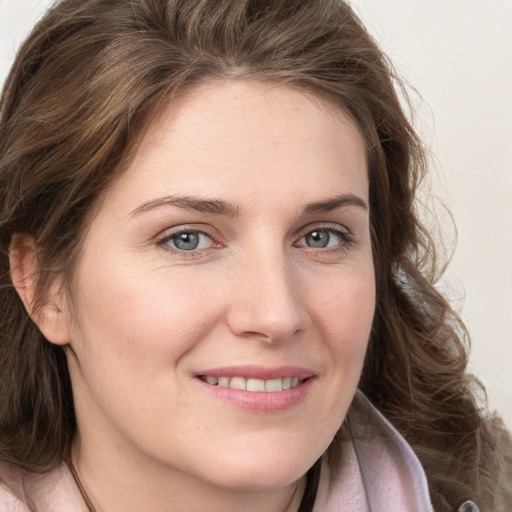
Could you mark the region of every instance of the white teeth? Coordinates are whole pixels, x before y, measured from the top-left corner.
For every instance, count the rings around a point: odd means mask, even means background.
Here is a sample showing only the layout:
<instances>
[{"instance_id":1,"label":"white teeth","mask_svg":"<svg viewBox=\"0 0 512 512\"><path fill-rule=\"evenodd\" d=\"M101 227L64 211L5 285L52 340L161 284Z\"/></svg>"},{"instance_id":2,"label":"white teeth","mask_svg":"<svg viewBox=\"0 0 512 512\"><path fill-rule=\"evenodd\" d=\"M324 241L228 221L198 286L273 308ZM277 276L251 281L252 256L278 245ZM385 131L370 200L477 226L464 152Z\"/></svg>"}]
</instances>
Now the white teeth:
<instances>
[{"instance_id":1,"label":"white teeth","mask_svg":"<svg viewBox=\"0 0 512 512\"><path fill-rule=\"evenodd\" d=\"M247 390L249 391L253 391L260 392L265 391L265 381L261 379L257 379L251 378L247 380Z\"/></svg>"},{"instance_id":2,"label":"white teeth","mask_svg":"<svg viewBox=\"0 0 512 512\"><path fill-rule=\"evenodd\" d=\"M218 386L223 387L229 387L229 383L230 381L229 377L219 377L218 380Z\"/></svg>"},{"instance_id":3,"label":"white teeth","mask_svg":"<svg viewBox=\"0 0 512 512\"><path fill-rule=\"evenodd\" d=\"M273 379L265 381L265 390L269 392L275 392L282 391L283 389L283 379L277 378L279 379Z\"/></svg>"},{"instance_id":4,"label":"white teeth","mask_svg":"<svg viewBox=\"0 0 512 512\"><path fill-rule=\"evenodd\" d=\"M236 389L245 390L246 388L246 379L241 377L234 377L230 379L229 387Z\"/></svg>"},{"instance_id":5,"label":"white teeth","mask_svg":"<svg viewBox=\"0 0 512 512\"><path fill-rule=\"evenodd\" d=\"M299 386L300 380L298 377L288 377L264 380L262 379L251 378L247 379L246 378L237 376L233 377L224 377L206 376L201 378L209 384L221 387L228 387L239 390L245 390L253 392L278 392Z\"/></svg>"}]
</instances>

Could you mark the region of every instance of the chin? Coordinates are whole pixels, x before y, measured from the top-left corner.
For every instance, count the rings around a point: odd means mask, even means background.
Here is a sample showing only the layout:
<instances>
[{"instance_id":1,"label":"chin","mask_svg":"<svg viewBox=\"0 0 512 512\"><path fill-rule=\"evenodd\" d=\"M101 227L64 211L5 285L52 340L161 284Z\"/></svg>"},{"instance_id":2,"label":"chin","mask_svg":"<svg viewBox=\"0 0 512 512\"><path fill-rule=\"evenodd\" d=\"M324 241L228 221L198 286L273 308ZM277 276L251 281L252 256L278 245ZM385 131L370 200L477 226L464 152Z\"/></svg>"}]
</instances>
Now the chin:
<instances>
[{"instance_id":1,"label":"chin","mask_svg":"<svg viewBox=\"0 0 512 512\"><path fill-rule=\"evenodd\" d=\"M219 474L215 475L215 484L220 487L236 492L257 492L283 488L296 482L305 475L309 467L293 468L282 468L277 465L269 465L265 468L249 468L242 466L235 468L233 472L228 473L219 478Z\"/></svg>"},{"instance_id":2,"label":"chin","mask_svg":"<svg viewBox=\"0 0 512 512\"><path fill-rule=\"evenodd\" d=\"M296 450L293 457L289 451L275 448L273 457L246 457L242 460L239 455L235 460L224 459L220 464L212 465L215 471L211 471L208 479L218 487L228 488L234 491L261 491L282 488L297 482L310 468L316 461L318 457L306 460L300 450Z\"/></svg>"}]
</instances>

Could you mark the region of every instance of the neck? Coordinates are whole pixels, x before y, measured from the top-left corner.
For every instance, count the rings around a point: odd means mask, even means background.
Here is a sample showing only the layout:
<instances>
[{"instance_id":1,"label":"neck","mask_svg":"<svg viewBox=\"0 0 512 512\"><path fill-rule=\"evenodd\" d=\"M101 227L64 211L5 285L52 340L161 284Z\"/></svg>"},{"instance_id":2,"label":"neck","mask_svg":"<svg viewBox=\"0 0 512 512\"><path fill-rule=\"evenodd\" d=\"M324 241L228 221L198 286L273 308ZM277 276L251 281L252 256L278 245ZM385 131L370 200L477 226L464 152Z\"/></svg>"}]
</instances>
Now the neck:
<instances>
[{"instance_id":1,"label":"neck","mask_svg":"<svg viewBox=\"0 0 512 512\"><path fill-rule=\"evenodd\" d=\"M149 512L215 512L259 512L263 510L270 512L298 512L306 484L305 477L294 483L273 489L239 490L219 487L178 472L157 470L153 471L142 471L140 467L132 467L128 470L117 467L115 462L106 457L107 462L102 464L91 464L87 457L81 453L75 444L72 457L72 472L90 512L134 512L142 510Z\"/></svg>"}]
</instances>

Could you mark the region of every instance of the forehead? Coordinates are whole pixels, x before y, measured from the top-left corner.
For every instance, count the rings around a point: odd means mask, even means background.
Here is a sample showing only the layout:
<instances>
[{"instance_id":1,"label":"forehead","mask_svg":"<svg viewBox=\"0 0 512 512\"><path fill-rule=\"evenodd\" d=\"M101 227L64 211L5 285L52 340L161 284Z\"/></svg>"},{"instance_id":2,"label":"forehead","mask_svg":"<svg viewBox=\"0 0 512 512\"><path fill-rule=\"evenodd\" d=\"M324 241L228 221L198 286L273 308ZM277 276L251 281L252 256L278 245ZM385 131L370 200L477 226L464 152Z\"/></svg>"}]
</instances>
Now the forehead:
<instances>
[{"instance_id":1,"label":"forehead","mask_svg":"<svg viewBox=\"0 0 512 512\"><path fill-rule=\"evenodd\" d=\"M326 194L334 187L331 195L344 192L347 188L366 199L368 192L366 150L363 140L354 122L342 109L325 100L288 86L245 81L220 81L205 83L186 92L161 109L144 132L124 172L116 186L123 187L122 196L127 200L142 200L143 195L173 193L175 189L188 195L199 195L207 191L210 196L242 196L244 191L250 193L252 200L261 194L270 193L289 198L300 196L306 201L316 199L315 195Z\"/></svg>"}]
</instances>

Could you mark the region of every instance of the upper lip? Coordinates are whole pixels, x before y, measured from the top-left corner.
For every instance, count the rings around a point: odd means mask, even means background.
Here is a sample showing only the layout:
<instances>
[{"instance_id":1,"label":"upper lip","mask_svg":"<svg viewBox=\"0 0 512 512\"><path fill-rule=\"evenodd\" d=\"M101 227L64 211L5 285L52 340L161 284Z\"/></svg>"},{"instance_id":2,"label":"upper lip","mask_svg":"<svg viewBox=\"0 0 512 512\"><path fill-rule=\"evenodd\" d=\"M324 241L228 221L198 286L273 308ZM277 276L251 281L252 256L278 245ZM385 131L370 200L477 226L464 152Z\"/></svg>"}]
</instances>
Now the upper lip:
<instances>
[{"instance_id":1,"label":"upper lip","mask_svg":"<svg viewBox=\"0 0 512 512\"><path fill-rule=\"evenodd\" d=\"M203 371L197 373L197 376L228 377L241 377L267 380L288 377L295 377L304 380L315 375L313 371L307 368L296 366L291 366L269 367L253 365L243 365L241 366L234 366L214 368Z\"/></svg>"}]
</instances>

